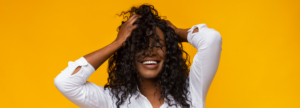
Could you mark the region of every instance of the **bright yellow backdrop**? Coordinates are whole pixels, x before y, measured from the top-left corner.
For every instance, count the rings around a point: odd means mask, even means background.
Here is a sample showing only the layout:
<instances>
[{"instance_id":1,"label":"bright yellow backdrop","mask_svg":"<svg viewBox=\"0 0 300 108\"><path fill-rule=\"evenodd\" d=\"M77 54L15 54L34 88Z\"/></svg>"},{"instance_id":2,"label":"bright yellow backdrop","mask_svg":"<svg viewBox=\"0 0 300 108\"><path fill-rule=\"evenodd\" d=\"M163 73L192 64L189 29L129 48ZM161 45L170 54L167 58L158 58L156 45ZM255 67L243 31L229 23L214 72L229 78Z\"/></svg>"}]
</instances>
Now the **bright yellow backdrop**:
<instances>
[{"instance_id":1,"label":"bright yellow backdrop","mask_svg":"<svg viewBox=\"0 0 300 108\"><path fill-rule=\"evenodd\" d=\"M300 0L194 0L167 1L159 0L133 0L129 1L125 0L54 0L0 0L0 23L1 49L0 102L0 108L78 108L63 96L54 86L54 79L61 71L67 67L68 61L73 61L84 55L103 47L107 45L115 39L117 34L116 29L121 23L121 17L114 16L124 10L128 10L131 6L135 6L145 3L153 4L160 14L164 16L178 27L187 28L200 23L206 23L209 28L213 28L221 33L223 40L221 60L218 71L208 93L207 102L207 108L300 108L300 79L300 68L300 49L300 37L299 33L300 29ZM106 62L88 79L98 85L104 85L107 80L106 68L108 63ZM192 58L197 50L187 43L183 45Z\"/></svg>"}]
</instances>

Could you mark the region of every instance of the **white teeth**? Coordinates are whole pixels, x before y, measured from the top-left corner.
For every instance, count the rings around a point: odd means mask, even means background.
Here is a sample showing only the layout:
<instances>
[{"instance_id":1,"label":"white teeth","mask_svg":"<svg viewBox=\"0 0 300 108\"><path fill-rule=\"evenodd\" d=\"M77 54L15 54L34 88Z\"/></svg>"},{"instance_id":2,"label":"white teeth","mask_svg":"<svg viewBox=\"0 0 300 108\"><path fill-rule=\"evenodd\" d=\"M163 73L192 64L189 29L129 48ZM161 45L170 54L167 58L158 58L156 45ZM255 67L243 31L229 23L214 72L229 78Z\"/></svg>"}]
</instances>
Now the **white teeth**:
<instances>
[{"instance_id":1,"label":"white teeth","mask_svg":"<svg viewBox=\"0 0 300 108\"><path fill-rule=\"evenodd\" d=\"M144 61L143 64L157 64L157 61Z\"/></svg>"}]
</instances>

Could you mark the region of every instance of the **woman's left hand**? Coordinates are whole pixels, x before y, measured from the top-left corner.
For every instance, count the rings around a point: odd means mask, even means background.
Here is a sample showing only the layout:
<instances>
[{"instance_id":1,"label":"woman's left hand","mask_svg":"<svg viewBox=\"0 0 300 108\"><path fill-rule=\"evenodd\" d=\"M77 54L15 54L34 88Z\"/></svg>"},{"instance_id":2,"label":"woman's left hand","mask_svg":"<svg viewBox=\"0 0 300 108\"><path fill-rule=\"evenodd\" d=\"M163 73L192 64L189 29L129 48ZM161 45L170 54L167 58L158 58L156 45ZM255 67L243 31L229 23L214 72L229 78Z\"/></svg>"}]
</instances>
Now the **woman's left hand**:
<instances>
[{"instance_id":1,"label":"woman's left hand","mask_svg":"<svg viewBox=\"0 0 300 108\"><path fill-rule=\"evenodd\" d=\"M178 28L172 24L169 20L166 20L168 26L174 29L175 33L178 34Z\"/></svg>"},{"instance_id":2,"label":"woman's left hand","mask_svg":"<svg viewBox=\"0 0 300 108\"><path fill-rule=\"evenodd\" d=\"M182 29L178 28L172 24L169 20L166 20L168 26L174 29L176 34L179 36L180 40L180 42L188 42L187 38L188 30L190 29Z\"/></svg>"}]
</instances>

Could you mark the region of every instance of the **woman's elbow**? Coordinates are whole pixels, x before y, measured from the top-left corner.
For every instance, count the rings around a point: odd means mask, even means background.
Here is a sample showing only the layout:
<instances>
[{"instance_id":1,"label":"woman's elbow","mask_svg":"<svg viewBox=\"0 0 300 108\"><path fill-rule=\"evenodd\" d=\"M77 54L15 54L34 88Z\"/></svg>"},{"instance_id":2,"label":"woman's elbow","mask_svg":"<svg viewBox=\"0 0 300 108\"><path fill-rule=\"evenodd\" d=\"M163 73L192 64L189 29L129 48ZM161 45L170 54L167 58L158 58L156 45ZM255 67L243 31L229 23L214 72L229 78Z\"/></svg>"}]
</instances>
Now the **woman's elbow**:
<instances>
[{"instance_id":1,"label":"woman's elbow","mask_svg":"<svg viewBox=\"0 0 300 108\"><path fill-rule=\"evenodd\" d=\"M196 45L198 50L209 48L214 48L214 46L217 47L221 47L222 43L222 38L219 32L212 28L202 28L197 35L200 35L196 37L202 37L199 40L197 45Z\"/></svg>"},{"instance_id":2,"label":"woman's elbow","mask_svg":"<svg viewBox=\"0 0 300 108\"><path fill-rule=\"evenodd\" d=\"M204 41L200 41L203 43L200 43L200 46L203 45L202 48L206 48L206 47L219 45L219 47L222 43L222 38L219 32L214 29L209 28L205 29L204 29L201 34L198 35L203 35Z\"/></svg>"},{"instance_id":3,"label":"woman's elbow","mask_svg":"<svg viewBox=\"0 0 300 108\"><path fill-rule=\"evenodd\" d=\"M63 77L60 75L59 75L55 78L54 79L54 84L57 89L61 92L65 91L64 88L64 82L65 82Z\"/></svg>"},{"instance_id":4,"label":"woman's elbow","mask_svg":"<svg viewBox=\"0 0 300 108\"><path fill-rule=\"evenodd\" d=\"M214 29L210 29L208 32L210 33L208 33L208 37L209 37L211 42L213 43L211 44L218 44L216 43L222 44L222 38L220 33Z\"/></svg>"}]
</instances>

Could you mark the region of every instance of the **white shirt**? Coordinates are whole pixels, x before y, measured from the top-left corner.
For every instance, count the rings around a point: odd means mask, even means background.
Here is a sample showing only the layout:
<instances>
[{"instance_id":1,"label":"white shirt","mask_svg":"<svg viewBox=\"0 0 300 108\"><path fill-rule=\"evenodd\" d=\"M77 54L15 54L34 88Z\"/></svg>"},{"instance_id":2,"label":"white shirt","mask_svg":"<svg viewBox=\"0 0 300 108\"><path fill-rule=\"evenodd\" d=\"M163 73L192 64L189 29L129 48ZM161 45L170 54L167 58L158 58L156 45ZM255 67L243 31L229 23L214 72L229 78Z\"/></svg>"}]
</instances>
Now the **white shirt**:
<instances>
[{"instance_id":1,"label":"white shirt","mask_svg":"<svg viewBox=\"0 0 300 108\"><path fill-rule=\"evenodd\" d=\"M197 48L197 52L193 59L193 62L190 70L189 79L190 77L188 90L189 90L188 98L190 98L192 103L193 108L205 108L206 96L209 88L218 68L222 46L222 38L219 32L212 28L208 28L204 23L202 24L195 25L190 29L188 30L188 34L187 39L190 44L196 48ZM84 108L116 108L115 102L111 96L108 89L104 90L104 88L93 83L88 81L87 80L95 70L93 66L83 57L81 57L74 62L70 61L68 63L68 67L63 70L54 80L54 83L56 87L65 97L78 106ZM133 95L130 99L130 103L129 105L129 99L119 107L124 108L152 108L152 106L148 99L140 93ZM177 106L168 106L166 100L160 108L174 108ZM71 75L78 66L83 66L75 75ZM192 33L193 30L198 27L198 32ZM134 98L138 96L140 98ZM168 97L172 98L171 96Z\"/></svg>"}]
</instances>

